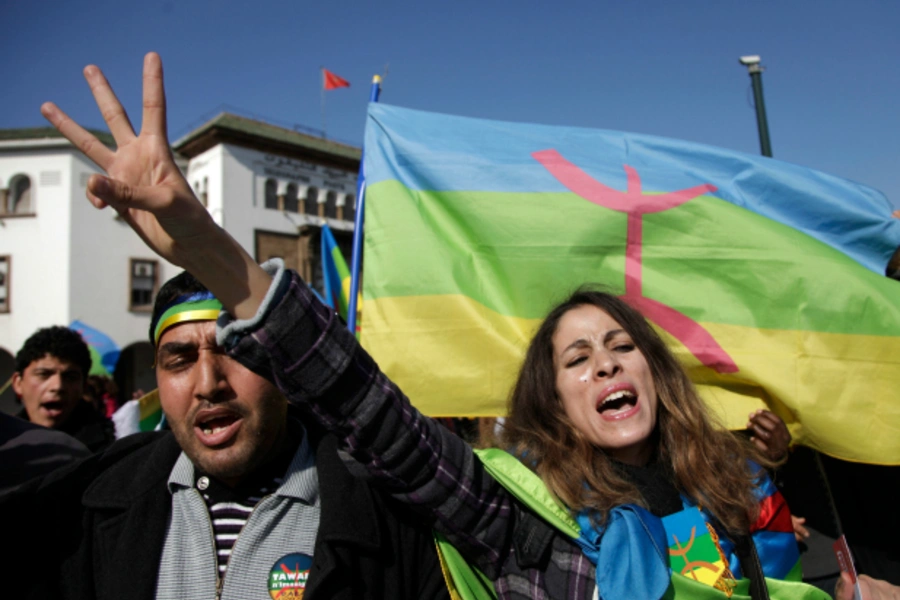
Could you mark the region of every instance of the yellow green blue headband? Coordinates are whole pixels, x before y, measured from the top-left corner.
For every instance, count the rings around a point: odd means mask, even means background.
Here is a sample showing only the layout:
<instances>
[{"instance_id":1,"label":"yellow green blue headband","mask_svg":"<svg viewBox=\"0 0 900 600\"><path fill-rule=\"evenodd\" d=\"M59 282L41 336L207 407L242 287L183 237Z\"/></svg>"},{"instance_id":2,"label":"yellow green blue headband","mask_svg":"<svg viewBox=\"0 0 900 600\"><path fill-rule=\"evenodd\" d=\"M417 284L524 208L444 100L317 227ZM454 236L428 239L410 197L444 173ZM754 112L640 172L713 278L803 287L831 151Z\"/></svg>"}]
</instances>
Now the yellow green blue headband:
<instances>
[{"instance_id":1,"label":"yellow green blue headband","mask_svg":"<svg viewBox=\"0 0 900 600\"><path fill-rule=\"evenodd\" d=\"M223 307L220 301L213 297L210 292L194 294L186 298L180 299L161 314L154 329L154 345L157 346L162 335L168 328L181 323L197 321L216 320Z\"/></svg>"}]
</instances>

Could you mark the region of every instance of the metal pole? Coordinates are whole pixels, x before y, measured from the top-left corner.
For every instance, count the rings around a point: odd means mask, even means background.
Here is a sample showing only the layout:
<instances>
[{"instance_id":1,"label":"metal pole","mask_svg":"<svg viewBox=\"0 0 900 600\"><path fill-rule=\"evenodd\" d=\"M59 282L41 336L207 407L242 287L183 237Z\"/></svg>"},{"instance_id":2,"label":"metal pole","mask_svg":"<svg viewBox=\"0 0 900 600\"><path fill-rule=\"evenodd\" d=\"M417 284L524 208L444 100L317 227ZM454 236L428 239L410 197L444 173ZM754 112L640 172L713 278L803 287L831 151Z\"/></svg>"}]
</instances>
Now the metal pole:
<instances>
[{"instance_id":1,"label":"metal pole","mask_svg":"<svg viewBox=\"0 0 900 600\"><path fill-rule=\"evenodd\" d=\"M761 75L764 68L757 63L748 65L748 69L752 84L755 104L760 144L761 154L768 157L772 157L772 152L768 128L762 85L762 80Z\"/></svg>"},{"instance_id":2,"label":"metal pole","mask_svg":"<svg viewBox=\"0 0 900 600\"><path fill-rule=\"evenodd\" d=\"M365 148L362 150L357 185L357 207L355 217L355 224L353 241L351 275L351 283L347 323L350 332L356 336L357 304L362 256L362 251L365 199L365 179L364 160ZM370 103L379 101L380 87L381 77L376 74L373 78L370 94Z\"/></svg>"},{"instance_id":3,"label":"metal pole","mask_svg":"<svg viewBox=\"0 0 900 600\"><path fill-rule=\"evenodd\" d=\"M325 79L326 81L324 67L319 67L322 75L321 100L321 109L322 129L323 139L327 139L326 115L325 110Z\"/></svg>"}]
</instances>

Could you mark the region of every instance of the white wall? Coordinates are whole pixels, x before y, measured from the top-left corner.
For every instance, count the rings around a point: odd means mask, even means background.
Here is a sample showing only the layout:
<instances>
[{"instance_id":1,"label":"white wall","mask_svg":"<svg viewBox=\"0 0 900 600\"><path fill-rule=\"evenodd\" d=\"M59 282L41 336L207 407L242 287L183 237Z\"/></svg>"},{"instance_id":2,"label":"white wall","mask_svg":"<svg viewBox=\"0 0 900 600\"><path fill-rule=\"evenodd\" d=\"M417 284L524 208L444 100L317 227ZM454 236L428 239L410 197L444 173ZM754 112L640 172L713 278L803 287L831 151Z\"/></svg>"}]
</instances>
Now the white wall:
<instances>
[{"instance_id":1,"label":"white wall","mask_svg":"<svg viewBox=\"0 0 900 600\"><path fill-rule=\"evenodd\" d=\"M159 281L161 285L181 270L157 257L111 208L97 210L86 199L85 188L88 177L99 170L90 161L73 151L73 173L71 189L72 204L71 215L71 242L69 268L71 275L70 298L67 324L76 318L106 333L122 348L138 341L146 341L150 318L150 312L129 312L130 290L130 258L157 260L160 266Z\"/></svg>"},{"instance_id":2,"label":"white wall","mask_svg":"<svg viewBox=\"0 0 900 600\"><path fill-rule=\"evenodd\" d=\"M5 189L14 175L25 172L31 179L31 199L37 217L16 217L0 219L0 255L11 255L10 300L11 312L0 314L0 345L12 354L16 353L24 341L38 328L56 324L67 325L69 312L69 231L72 158L70 149L63 147L37 147L12 151L5 148L0 157L0 183Z\"/></svg>"},{"instance_id":3,"label":"white wall","mask_svg":"<svg viewBox=\"0 0 900 600\"><path fill-rule=\"evenodd\" d=\"M37 217L0 218L0 255L12 255L11 292L11 313L0 315L0 346L13 355L36 329L55 324L67 325L76 318L110 335L121 348L145 339L150 314L129 312L129 258L158 259L123 221L115 219L112 209L96 210L84 197L88 176L99 170L65 140L0 143L0 186L7 187L12 176L22 173L30 176L32 200ZM322 218L264 208L264 185L267 178L299 184L301 203L307 186L355 194L355 174L231 145L219 145L190 160L186 178L191 185L207 180L208 211L251 255L255 255L255 230L295 234L303 224L321 224ZM181 270L160 259L160 285ZM350 222L326 219L334 229L353 229Z\"/></svg>"},{"instance_id":4,"label":"white wall","mask_svg":"<svg viewBox=\"0 0 900 600\"><path fill-rule=\"evenodd\" d=\"M205 184L207 196L207 207L215 222L225 228L222 207L222 148L220 144L190 160L186 173L186 178L199 199Z\"/></svg>"},{"instance_id":5,"label":"white wall","mask_svg":"<svg viewBox=\"0 0 900 600\"><path fill-rule=\"evenodd\" d=\"M334 229L352 230L352 223L296 213L291 213L264 208L264 188L266 179L272 178L283 184L294 183L299 186L301 210L307 187L314 186L323 192L332 189L341 193L356 194L356 174L326 168L309 162L286 158L242 147L227 144L217 146L192 159L189 172L193 173L194 161L219 169L219 174L209 177L211 189L214 181L221 186L214 195L210 188L209 202L211 210L215 197L216 206L222 206L223 226L251 255L255 255L254 231L259 230L279 233L296 234L300 226L307 224L321 225L324 220ZM329 183L344 187L339 188Z\"/></svg>"}]
</instances>

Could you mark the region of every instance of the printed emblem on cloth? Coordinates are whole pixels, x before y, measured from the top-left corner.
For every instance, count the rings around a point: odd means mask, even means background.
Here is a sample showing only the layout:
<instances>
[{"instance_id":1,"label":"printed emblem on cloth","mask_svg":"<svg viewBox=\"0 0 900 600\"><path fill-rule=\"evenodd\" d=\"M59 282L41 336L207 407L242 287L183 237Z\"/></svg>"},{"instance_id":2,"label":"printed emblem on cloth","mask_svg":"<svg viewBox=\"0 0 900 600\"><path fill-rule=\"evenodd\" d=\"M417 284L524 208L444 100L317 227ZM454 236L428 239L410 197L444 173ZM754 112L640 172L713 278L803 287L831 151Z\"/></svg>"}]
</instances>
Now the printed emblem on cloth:
<instances>
[{"instance_id":1,"label":"printed emblem on cloth","mask_svg":"<svg viewBox=\"0 0 900 600\"><path fill-rule=\"evenodd\" d=\"M308 555L299 553L293 553L280 558L271 568L268 580L268 590L272 600L302 600L313 558Z\"/></svg>"},{"instance_id":2,"label":"printed emblem on cloth","mask_svg":"<svg viewBox=\"0 0 900 600\"><path fill-rule=\"evenodd\" d=\"M734 583L734 578L718 544L718 538L713 529L709 528L698 508L692 507L662 518L669 547L669 565L673 572L718 589L729 595Z\"/></svg>"}]
</instances>

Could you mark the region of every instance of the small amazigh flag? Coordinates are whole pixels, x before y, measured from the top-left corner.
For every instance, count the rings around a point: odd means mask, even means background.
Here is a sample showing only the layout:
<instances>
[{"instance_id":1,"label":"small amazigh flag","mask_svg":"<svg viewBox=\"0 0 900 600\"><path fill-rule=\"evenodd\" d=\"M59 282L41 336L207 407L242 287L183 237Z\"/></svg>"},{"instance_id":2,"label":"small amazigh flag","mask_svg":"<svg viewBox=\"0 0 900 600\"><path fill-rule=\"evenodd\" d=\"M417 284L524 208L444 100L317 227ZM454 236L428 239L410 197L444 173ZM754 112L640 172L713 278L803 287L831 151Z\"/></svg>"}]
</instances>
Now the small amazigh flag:
<instances>
[{"instance_id":1,"label":"small amazigh flag","mask_svg":"<svg viewBox=\"0 0 900 600\"><path fill-rule=\"evenodd\" d=\"M323 68L323 80L324 90L330 90L345 87L350 87L350 83L341 77Z\"/></svg>"},{"instance_id":2,"label":"small amazigh flag","mask_svg":"<svg viewBox=\"0 0 900 600\"><path fill-rule=\"evenodd\" d=\"M330 228L327 224L322 226L321 243L322 271L323 275L325 295L325 303L339 313L347 321L350 301L350 295L351 275L345 260ZM356 334L359 338L360 309L357 313L357 329ZM361 310L362 302L360 296L357 305Z\"/></svg>"},{"instance_id":3,"label":"small amazigh flag","mask_svg":"<svg viewBox=\"0 0 900 600\"><path fill-rule=\"evenodd\" d=\"M69 328L78 332L88 346L92 360L92 365L89 374L110 377L114 371L120 354L120 350L116 343L106 334L78 320L74 320L70 325Z\"/></svg>"}]
</instances>

